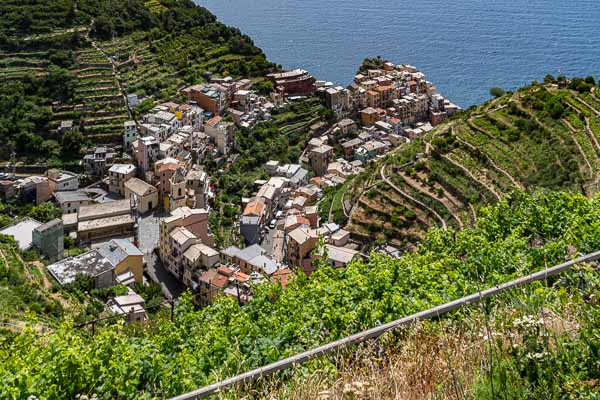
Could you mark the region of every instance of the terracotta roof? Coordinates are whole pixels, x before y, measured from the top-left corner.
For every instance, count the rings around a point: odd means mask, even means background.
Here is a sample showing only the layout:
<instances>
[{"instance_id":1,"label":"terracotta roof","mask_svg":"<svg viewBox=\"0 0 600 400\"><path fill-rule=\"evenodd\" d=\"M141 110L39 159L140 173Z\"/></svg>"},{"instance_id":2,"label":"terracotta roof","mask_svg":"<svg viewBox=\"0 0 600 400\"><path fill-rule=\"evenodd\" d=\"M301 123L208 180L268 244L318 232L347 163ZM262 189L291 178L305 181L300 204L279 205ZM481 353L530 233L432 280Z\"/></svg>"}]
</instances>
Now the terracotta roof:
<instances>
[{"instance_id":1,"label":"terracotta roof","mask_svg":"<svg viewBox=\"0 0 600 400\"><path fill-rule=\"evenodd\" d=\"M250 278L250 276L241 272L234 272L234 279L241 283L248 281Z\"/></svg>"},{"instance_id":2,"label":"terracotta roof","mask_svg":"<svg viewBox=\"0 0 600 400\"><path fill-rule=\"evenodd\" d=\"M302 225L310 225L310 221L305 217L301 216L297 216L297 222Z\"/></svg>"},{"instance_id":3,"label":"terracotta roof","mask_svg":"<svg viewBox=\"0 0 600 400\"><path fill-rule=\"evenodd\" d=\"M243 214L244 215L255 215L262 216L264 213L266 205L265 204L261 199L256 199L254 200L249 202L245 208Z\"/></svg>"},{"instance_id":4,"label":"terracotta roof","mask_svg":"<svg viewBox=\"0 0 600 400\"><path fill-rule=\"evenodd\" d=\"M161 164L159 168L159 172L162 172L168 170L175 171L178 167L178 165L173 163L168 163L170 164Z\"/></svg>"},{"instance_id":5,"label":"terracotta roof","mask_svg":"<svg viewBox=\"0 0 600 400\"><path fill-rule=\"evenodd\" d=\"M280 269L273 274L271 278L271 282L275 283L279 282L284 290L293 275L292 272L289 268L282 268L284 269Z\"/></svg>"},{"instance_id":6,"label":"terracotta roof","mask_svg":"<svg viewBox=\"0 0 600 400\"><path fill-rule=\"evenodd\" d=\"M228 276L228 277L233 275L235 271L225 266L222 265L217 268L218 273Z\"/></svg>"},{"instance_id":7,"label":"terracotta roof","mask_svg":"<svg viewBox=\"0 0 600 400\"><path fill-rule=\"evenodd\" d=\"M221 122L222 118L221 116L216 116L207 121L207 125L212 126L214 126Z\"/></svg>"},{"instance_id":8,"label":"terracotta roof","mask_svg":"<svg viewBox=\"0 0 600 400\"><path fill-rule=\"evenodd\" d=\"M381 85L383 86L379 86L375 89L379 92L384 92L389 90L393 90L394 88L394 86L390 85Z\"/></svg>"},{"instance_id":9,"label":"terracotta roof","mask_svg":"<svg viewBox=\"0 0 600 400\"><path fill-rule=\"evenodd\" d=\"M222 289L228 286L229 280L227 276L221 274L215 269L210 269L201 274L200 281L207 283L211 285Z\"/></svg>"},{"instance_id":10,"label":"terracotta roof","mask_svg":"<svg viewBox=\"0 0 600 400\"><path fill-rule=\"evenodd\" d=\"M214 286L222 289L228 286L229 282L229 278L226 276L219 273L217 274L216 274L211 283Z\"/></svg>"}]
</instances>

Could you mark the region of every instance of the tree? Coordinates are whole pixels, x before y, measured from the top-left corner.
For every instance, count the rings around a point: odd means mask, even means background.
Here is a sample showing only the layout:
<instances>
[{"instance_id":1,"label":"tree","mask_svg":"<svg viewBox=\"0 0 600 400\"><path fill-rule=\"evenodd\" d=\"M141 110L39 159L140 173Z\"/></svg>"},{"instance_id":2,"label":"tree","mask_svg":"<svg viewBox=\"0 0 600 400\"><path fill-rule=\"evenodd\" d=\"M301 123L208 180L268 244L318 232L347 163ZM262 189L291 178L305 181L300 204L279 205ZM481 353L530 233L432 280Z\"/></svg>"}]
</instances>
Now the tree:
<instances>
[{"instance_id":1,"label":"tree","mask_svg":"<svg viewBox=\"0 0 600 400\"><path fill-rule=\"evenodd\" d=\"M13 223L13 219L8 216L4 214L0 214L0 227L2 228L12 224Z\"/></svg>"},{"instance_id":2,"label":"tree","mask_svg":"<svg viewBox=\"0 0 600 400\"><path fill-rule=\"evenodd\" d=\"M36 206L32 208L28 215L29 217L41 222L45 223L57 218L60 218L62 214L62 210L56 207L50 203L43 203L42 205Z\"/></svg>"},{"instance_id":3,"label":"tree","mask_svg":"<svg viewBox=\"0 0 600 400\"><path fill-rule=\"evenodd\" d=\"M48 60L49 58L50 63L54 64L62 68L68 68L72 66L74 61L73 53L70 51L53 49L49 53Z\"/></svg>"},{"instance_id":4,"label":"tree","mask_svg":"<svg viewBox=\"0 0 600 400\"><path fill-rule=\"evenodd\" d=\"M114 27L112 22L110 18L106 15L101 15L95 19L91 34L92 33L95 37L96 36L102 39L110 39L114 31Z\"/></svg>"},{"instance_id":5,"label":"tree","mask_svg":"<svg viewBox=\"0 0 600 400\"><path fill-rule=\"evenodd\" d=\"M331 120L335 117L335 115L334 111L328 108L322 108L319 112L320 116L324 118L324 119Z\"/></svg>"},{"instance_id":6,"label":"tree","mask_svg":"<svg viewBox=\"0 0 600 400\"><path fill-rule=\"evenodd\" d=\"M75 157L79 156L81 148L84 138L79 129L75 128L70 130L69 130L63 135L61 145L62 143L62 149L63 155L70 157Z\"/></svg>"},{"instance_id":7,"label":"tree","mask_svg":"<svg viewBox=\"0 0 600 400\"><path fill-rule=\"evenodd\" d=\"M503 89L499 87L494 87L490 89L490 95L496 98L498 98L504 95L505 93L504 89Z\"/></svg>"},{"instance_id":8,"label":"tree","mask_svg":"<svg viewBox=\"0 0 600 400\"><path fill-rule=\"evenodd\" d=\"M590 77L586 78L585 80L581 78L572 78L568 85L569 89L577 91L580 93L585 93L590 92L591 89L594 85L594 78L590 76Z\"/></svg>"},{"instance_id":9,"label":"tree","mask_svg":"<svg viewBox=\"0 0 600 400\"><path fill-rule=\"evenodd\" d=\"M258 82L253 85L253 89L257 91L259 94L266 95L270 94L274 89L273 85L274 84L270 81L265 80L265 81Z\"/></svg>"},{"instance_id":10,"label":"tree","mask_svg":"<svg viewBox=\"0 0 600 400\"><path fill-rule=\"evenodd\" d=\"M70 71L51 64L48 68L48 74L40 83L41 87L40 88L41 94L49 98L53 98L60 101L67 101L73 97L75 90L75 77Z\"/></svg>"}]
</instances>

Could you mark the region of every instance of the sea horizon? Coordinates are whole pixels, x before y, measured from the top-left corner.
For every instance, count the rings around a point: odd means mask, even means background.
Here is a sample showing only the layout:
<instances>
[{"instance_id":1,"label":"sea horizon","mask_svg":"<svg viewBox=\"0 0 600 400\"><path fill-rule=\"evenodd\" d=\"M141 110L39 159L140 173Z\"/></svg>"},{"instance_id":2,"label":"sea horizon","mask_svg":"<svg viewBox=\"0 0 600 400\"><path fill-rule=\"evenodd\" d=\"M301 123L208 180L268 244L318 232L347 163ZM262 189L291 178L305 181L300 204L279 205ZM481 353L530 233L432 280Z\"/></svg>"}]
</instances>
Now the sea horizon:
<instances>
[{"instance_id":1,"label":"sea horizon","mask_svg":"<svg viewBox=\"0 0 600 400\"><path fill-rule=\"evenodd\" d=\"M458 0L451 5L441 0L425 0L417 7L411 7L408 1L382 0L374 2L351 0L342 3L329 1L306 0L302 3L285 0L193 0L198 4L207 8L226 24L237 27L263 49L269 59L287 69L304 68L320 79L343 85L349 85L363 58L379 56L395 63L413 65L425 73L442 94L462 107L479 104L490 98L489 89L496 86L511 90L535 80L542 80L546 74L573 76L600 75L600 38L597 23L600 18L600 3L589 0L578 0L566 3L558 0L517 0L513 2Z\"/></svg>"}]
</instances>

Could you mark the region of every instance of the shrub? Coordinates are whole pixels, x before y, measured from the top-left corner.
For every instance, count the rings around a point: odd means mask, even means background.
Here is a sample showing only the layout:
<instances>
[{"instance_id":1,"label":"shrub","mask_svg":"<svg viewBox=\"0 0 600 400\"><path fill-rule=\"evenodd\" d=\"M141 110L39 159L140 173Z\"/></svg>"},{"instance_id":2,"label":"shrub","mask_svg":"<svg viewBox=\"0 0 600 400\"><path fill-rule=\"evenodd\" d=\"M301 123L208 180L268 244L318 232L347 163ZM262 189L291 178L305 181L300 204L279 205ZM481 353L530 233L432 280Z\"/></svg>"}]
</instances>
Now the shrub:
<instances>
[{"instance_id":1,"label":"shrub","mask_svg":"<svg viewBox=\"0 0 600 400\"><path fill-rule=\"evenodd\" d=\"M494 87L490 89L490 95L496 98L502 97L505 93L505 92L502 88L498 87Z\"/></svg>"}]
</instances>

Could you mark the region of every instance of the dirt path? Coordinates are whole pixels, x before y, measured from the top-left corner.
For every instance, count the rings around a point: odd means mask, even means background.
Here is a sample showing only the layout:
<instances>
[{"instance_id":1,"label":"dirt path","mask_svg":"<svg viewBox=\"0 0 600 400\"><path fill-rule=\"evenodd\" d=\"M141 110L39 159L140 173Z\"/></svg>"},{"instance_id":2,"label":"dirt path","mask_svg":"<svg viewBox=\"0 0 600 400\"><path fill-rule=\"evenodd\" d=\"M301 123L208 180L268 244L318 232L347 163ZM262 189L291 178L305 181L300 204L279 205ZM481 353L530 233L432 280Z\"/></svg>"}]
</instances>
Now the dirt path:
<instances>
[{"instance_id":1,"label":"dirt path","mask_svg":"<svg viewBox=\"0 0 600 400\"><path fill-rule=\"evenodd\" d=\"M455 198L442 187L440 185L436 185L436 189L438 188L442 189L443 193L443 197L438 197L431 194L425 186L419 182L406 175L401 173L400 175L405 182L414 189L427 196L442 204L446 208L449 213L457 222L461 230L464 230L464 225L463 223L456 213L460 208L457 204L463 204Z\"/></svg>"},{"instance_id":2,"label":"dirt path","mask_svg":"<svg viewBox=\"0 0 600 400\"><path fill-rule=\"evenodd\" d=\"M577 92L573 91L571 91L571 93L574 97L575 95L576 100L583 104L591 110L596 116L600 116L600 111L599 111L594 107L592 106L586 101L580 97L579 97Z\"/></svg>"},{"instance_id":3,"label":"dirt path","mask_svg":"<svg viewBox=\"0 0 600 400\"><path fill-rule=\"evenodd\" d=\"M334 193L332 199L331 203L330 204L328 215L328 222L331 223L333 218L332 216L334 203L335 201L336 193Z\"/></svg>"},{"instance_id":4,"label":"dirt path","mask_svg":"<svg viewBox=\"0 0 600 400\"><path fill-rule=\"evenodd\" d=\"M4 254L4 250L2 249L0 249L0 256L3 261L4 264L7 272L8 272L10 268L7 260Z\"/></svg>"},{"instance_id":5,"label":"dirt path","mask_svg":"<svg viewBox=\"0 0 600 400\"><path fill-rule=\"evenodd\" d=\"M90 28L85 26L78 26L80 27L75 27L63 30L56 31L48 33L34 35L28 36L20 40L29 41L43 39L49 39L65 35L71 33L78 32L80 33L87 32L89 33Z\"/></svg>"},{"instance_id":6,"label":"dirt path","mask_svg":"<svg viewBox=\"0 0 600 400\"><path fill-rule=\"evenodd\" d=\"M447 224L445 220L434 210L420 201L416 199L412 196L403 191L399 188L390 180L386 177L385 172L386 165L381 166L380 174L383 181L384 181L398 193L416 204L422 208L428 211L438 219L442 225L443 229L447 229Z\"/></svg>"},{"instance_id":7,"label":"dirt path","mask_svg":"<svg viewBox=\"0 0 600 400\"><path fill-rule=\"evenodd\" d=\"M485 182L480 178L477 177L470 171L464 166L457 161L446 155L441 155L441 157L463 171L469 177L476 182L480 183L484 187L496 197L499 202L501 198L499 193L489 184Z\"/></svg>"},{"instance_id":8,"label":"dirt path","mask_svg":"<svg viewBox=\"0 0 600 400\"><path fill-rule=\"evenodd\" d=\"M590 117L584 116L584 122L585 120L584 129L586 134L592 143L595 149L597 155L600 155L600 145L594 133L591 129L590 124ZM580 110L571 104L567 102L567 106L568 106L576 113L580 116L584 114ZM572 131L575 128L567 121L569 127Z\"/></svg>"},{"instance_id":9,"label":"dirt path","mask_svg":"<svg viewBox=\"0 0 600 400\"><path fill-rule=\"evenodd\" d=\"M107 59L111 66L112 70L112 74L116 81L118 86L119 94L122 98L127 109L129 118L131 120L133 120L133 113L127 100L127 98L123 89L122 83L120 78L120 74L118 73L117 66L113 59L107 55L105 51L94 41L90 42L94 48L103 55Z\"/></svg>"},{"instance_id":10,"label":"dirt path","mask_svg":"<svg viewBox=\"0 0 600 400\"><path fill-rule=\"evenodd\" d=\"M596 154L600 156L600 144L598 141L596 136L592 130L590 126L590 121L589 117L585 117L585 129L586 133L593 144L596 150Z\"/></svg>"},{"instance_id":11,"label":"dirt path","mask_svg":"<svg viewBox=\"0 0 600 400\"><path fill-rule=\"evenodd\" d=\"M488 161L493 168L501 174L507 177L512 183L515 187L522 190L526 190L524 186L513 177L512 175L502 168L498 166L488 154L480 150L475 146L463 139L458 136L452 128L452 133L457 140L474 151L478 151L485 156Z\"/></svg>"},{"instance_id":12,"label":"dirt path","mask_svg":"<svg viewBox=\"0 0 600 400\"><path fill-rule=\"evenodd\" d=\"M590 177L593 177L594 173L593 168L588 158L580 144L576 138L577 130L572 126L570 122L563 118L561 121L571 132L572 134L572 138L579 152L583 158L586 164L588 169L589 169Z\"/></svg>"},{"instance_id":13,"label":"dirt path","mask_svg":"<svg viewBox=\"0 0 600 400\"><path fill-rule=\"evenodd\" d=\"M468 203L469 209L470 209L473 221L473 223L474 225L477 221L477 216L476 211L473 205L469 202Z\"/></svg>"},{"instance_id":14,"label":"dirt path","mask_svg":"<svg viewBox=\"0 0 600 400\"><path fill-rule=\"evenodd\" d=\"M345 196L348 191L348 190L349 189L345 190L341 197L341 200L342 210L344 214L348 219L350 217L349 212L347 212L345 204Z\"/></svg>"}]
</instances>

